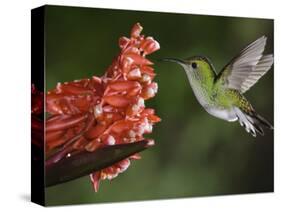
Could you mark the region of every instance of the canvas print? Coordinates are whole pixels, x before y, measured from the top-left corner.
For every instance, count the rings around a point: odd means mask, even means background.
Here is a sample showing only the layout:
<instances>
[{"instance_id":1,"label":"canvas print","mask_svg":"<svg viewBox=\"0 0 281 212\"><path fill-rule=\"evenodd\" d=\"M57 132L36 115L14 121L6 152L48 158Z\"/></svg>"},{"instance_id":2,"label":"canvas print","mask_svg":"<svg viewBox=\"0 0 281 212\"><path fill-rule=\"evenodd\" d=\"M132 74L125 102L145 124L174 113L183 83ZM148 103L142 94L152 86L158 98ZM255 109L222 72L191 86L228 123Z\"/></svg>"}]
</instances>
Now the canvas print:
<instances>
[{"instance_id":1,"label":"canvas print","mask_svg":"<svg viewBox=\"0 0 281 212\"><path fill-rule=\"evenodd\" d=\"M32 201L48 206L72 204L149 200L175 198L270 192L274 191L273 166L274 149L273 86L274 66L273 33L274 21L267 19L183 14L91 8L54 6L46 6L32 10L32 83L31 87L32 101Z\"/></svg>"}]
</instances>

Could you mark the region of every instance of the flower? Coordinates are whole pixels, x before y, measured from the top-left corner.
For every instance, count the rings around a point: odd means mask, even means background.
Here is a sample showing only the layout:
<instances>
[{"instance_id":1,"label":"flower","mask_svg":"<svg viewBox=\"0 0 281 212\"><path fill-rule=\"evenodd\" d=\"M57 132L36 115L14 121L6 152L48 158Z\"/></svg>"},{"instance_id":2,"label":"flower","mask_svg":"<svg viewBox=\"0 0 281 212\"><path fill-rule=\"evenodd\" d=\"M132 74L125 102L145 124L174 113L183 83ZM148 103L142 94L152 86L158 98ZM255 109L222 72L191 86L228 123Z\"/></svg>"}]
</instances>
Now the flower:
<instances>
[{"instance_id":1,"label":"flower","mask_svg":"<svg viewBox=\"0 0 281 212\"><path fill-rule=\"evenodd\" d=\"M159 43L151 37L141 36L142 26L138 23L133 26L130 38L122 37L119 40L120 53L113 61L103 76L99 77L94 76L90 79L76 80L72 82L58 83L55 89L48 92L46 99L47 112L51 115L48 119L46 125L46 147L47 155L52 155L55 149L60 149L60 153L54 162L56 162L77 152L84 151L94 152L96 149L110 145L138 142L144 139L144 134L148 134L152 132L153 125L161 120L155 113L154 109L145 107L145 101L154 97L157 92L158 87L156 82L153 82L155 75L152 62L146 58L146 56L160 49ZM131 160L140 159L140 155L136 154L111 166L91 174L90 179L96 192L98 189L100 180L113 179L123 172L130 166ZM155 142L151 139L149 143L152 146Z\"/></svg>"},{"instance_id":2,"label":"flower","mask_svg":"<svg viewBox=\"0 0 281 212\"><path fill-rule=\"evenodd\" d=\"M42 117L44 105L44 96L43 92L42 92L37 89L36 88L34 84L32 84L31 87L31 137L32 145L37 148L42 148L44 143L43 140L44 129L44 125Z\"/></svg>"},{"instance_id":3,"label":"flower","mask_svg":"<svg viewBox=\"0 0 281 212\"><path fill-rule=\"evenodd\" d=\"M43 107L44 97L43 92L40 91L36 89L35 85L33 83L31 86L31 111L32 115L39 115L43 113Z\"/></svg>"}]
</instances>

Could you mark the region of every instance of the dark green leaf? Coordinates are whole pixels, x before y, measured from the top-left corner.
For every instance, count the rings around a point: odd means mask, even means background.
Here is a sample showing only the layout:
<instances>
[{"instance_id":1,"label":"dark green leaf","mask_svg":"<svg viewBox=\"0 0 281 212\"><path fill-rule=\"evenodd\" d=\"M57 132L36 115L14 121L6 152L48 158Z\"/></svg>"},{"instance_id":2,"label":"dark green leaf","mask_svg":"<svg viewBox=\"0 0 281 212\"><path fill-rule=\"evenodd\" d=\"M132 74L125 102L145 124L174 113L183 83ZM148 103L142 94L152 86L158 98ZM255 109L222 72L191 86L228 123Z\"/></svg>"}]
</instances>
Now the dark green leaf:
<instances>
[{"instance_id":1,"label":"dark green leaf","mask_svg":"<svg viewBox=\"0 0 281 212\"><path fill-rule=\"evenodd\" d=\"M56 163L46 166L46 174L45 183L47 187L55 185L69 181L81 177L110 166L136 153L144 150L149 146L147 139L139 142L127 144L122 144L100 148L93 152L82 152L72 156L68 158L65 158Z\"/></svg>"}]
</instances>

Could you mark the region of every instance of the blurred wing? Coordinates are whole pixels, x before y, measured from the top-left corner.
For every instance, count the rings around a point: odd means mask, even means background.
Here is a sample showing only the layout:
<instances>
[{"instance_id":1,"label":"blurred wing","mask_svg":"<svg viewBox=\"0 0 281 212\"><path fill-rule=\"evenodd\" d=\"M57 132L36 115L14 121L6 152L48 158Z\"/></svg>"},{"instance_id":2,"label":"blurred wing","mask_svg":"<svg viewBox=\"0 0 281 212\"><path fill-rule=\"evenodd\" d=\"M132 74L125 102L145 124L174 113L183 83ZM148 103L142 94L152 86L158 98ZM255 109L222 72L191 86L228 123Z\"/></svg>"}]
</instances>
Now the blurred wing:
<instances>
[{"instance_id":1,"label":"blurred wing","mask_svg":"<svg viewBox=\"0 0 281 212\"><path fill-rule=\"evenodd\" d=\"M216 80L222 81L228 88L237 90L244 94L247 90L251 87L268 71L273 63L273 55L264 55L263 57L263 53L266 43L267 37L263 36L250 44L239 53L230 63L225 66L218 76Z\"/></svg>"}]
</instances>

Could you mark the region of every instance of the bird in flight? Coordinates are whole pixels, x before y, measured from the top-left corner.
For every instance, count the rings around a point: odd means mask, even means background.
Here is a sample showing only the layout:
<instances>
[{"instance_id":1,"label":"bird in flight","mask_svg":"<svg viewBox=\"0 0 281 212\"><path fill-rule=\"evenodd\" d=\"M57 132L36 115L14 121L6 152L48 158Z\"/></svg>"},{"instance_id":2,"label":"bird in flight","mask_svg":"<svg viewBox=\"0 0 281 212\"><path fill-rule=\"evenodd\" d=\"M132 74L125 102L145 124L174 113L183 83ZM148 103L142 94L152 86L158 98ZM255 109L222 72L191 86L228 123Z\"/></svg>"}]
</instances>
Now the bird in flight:
<instances>
[{"instance_id":1,"label":"bird in flight","mask_svg":"<svg viewBox=\"0 0 281 212\"><path fill-rule=\"evenodd\" d=\"M258 133L264 135L263 127L273 129L273 127L267 120L257 113L253 107L243 94L251 88L271 67L273 63L273 54L263 54L265 47L267 38L263 36L258 39L247 46L223 68L219 74L216 73L215 68L209 59L204 56L195 56L182 60L181 59L167 58L162 60L166 61L175 62L183 67L195 96L202 107L210 114L218 118L231 122L238 121L246 130L254 136Z\"/></svg>"}]
</instances>

